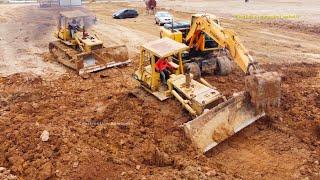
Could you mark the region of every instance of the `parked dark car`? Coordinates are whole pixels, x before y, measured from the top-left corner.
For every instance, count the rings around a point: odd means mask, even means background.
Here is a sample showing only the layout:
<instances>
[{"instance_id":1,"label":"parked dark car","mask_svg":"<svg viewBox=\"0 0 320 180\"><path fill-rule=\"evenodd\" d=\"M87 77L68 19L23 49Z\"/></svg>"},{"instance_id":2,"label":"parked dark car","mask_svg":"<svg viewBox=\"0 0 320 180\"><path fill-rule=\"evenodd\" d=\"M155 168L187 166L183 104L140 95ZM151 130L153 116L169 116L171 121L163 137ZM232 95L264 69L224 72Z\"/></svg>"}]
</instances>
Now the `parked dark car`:
<instances>
[{"instance_id":1,"label":"parked dark car","mask_svg":"<svg viewBox=\"0 0 320 180\"><path fill-rule=\"evenodd\" d=\"M112 17L116 19L132 18L134 18L138 16L139 15L137 11L134 9L123 9L121 10L120 10L113 14Z\"/></svg>"}]
</instances>

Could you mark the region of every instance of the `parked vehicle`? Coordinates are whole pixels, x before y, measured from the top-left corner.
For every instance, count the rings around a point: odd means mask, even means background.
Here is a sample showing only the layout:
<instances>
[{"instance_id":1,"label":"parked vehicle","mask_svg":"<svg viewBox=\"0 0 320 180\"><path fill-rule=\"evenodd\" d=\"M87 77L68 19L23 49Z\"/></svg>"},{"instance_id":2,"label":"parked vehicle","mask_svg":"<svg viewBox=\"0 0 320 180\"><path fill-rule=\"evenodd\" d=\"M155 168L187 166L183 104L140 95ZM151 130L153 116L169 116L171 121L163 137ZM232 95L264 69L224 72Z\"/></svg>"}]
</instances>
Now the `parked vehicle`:
<instances>
[{"instance_id":1,"label":"parked vehicle","mask_svg":"<svg viewBox=\"0 0 320 180\"><path fill-rule=\"evenodd\" d=\"M155 16L155 23L160 25L160 26L165 24L167 23L171 23L173 19L173 16L168 12L164 11L160 11L156 13Z\"/></svg>"},{"instance_id":2,"label":"parked vehicle","mask_svg":"<svg viewBox=\"0 0 320 180\"><path fill-rule=\"evenodd\" d=\"M113 18L118 19L132 18L136 18L139 14L138 13L135 9L122 9L118 11L112 15Z\"/></svg>"}]
</instances>

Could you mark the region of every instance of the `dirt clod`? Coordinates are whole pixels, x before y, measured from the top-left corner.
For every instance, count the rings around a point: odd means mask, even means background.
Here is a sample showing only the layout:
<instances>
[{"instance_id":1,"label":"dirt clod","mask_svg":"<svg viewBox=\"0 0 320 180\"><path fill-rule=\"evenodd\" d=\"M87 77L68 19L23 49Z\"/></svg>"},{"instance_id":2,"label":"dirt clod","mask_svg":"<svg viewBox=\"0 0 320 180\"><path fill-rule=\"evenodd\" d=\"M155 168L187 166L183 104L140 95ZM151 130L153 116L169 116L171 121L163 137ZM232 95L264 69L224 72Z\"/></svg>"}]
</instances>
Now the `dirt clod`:
<instances>
[{"instance_id":1,"label":"dirt clod","mask_svg":"<svg viewBox=\"0 0 320 180\"><path fill-rule=\"evenodd\" d=\"M40 137L43 142L45 142L49 140L49 132L46 130L44 130L41 135Z\"/></svg>"},{"instance_id":2,"label":"dirt clod","mask_svg":"<svg viewBox=\"0 0 320 180\"><path fill-rule=\"evenodd\" d=\"M14 180L18 179L15 175L11 174L10 170L9 170L4 167L0 167L0 179L7 180Z\"/></svg>"},{"instance_id":3,"label":"dirt clod","mask_svg":"<svg viewBox=\"0 0 320 180\"><path fill-rule=\"evenodd\" d=\"M51 163L49 162L46 163L42 166L38 175L38 178L41 179L46 179L50 178L53 174L52 171L53 171L52 167L53 168Z\"/></svg>"}]
</instances>

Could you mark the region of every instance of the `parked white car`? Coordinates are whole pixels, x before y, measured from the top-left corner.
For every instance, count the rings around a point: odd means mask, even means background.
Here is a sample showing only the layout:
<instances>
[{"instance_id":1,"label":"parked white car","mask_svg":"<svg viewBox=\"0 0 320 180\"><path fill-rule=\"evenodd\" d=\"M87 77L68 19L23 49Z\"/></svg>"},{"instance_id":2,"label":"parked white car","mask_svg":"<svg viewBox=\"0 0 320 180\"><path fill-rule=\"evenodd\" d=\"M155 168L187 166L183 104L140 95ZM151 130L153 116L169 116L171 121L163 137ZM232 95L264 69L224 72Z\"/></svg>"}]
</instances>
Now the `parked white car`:
<instances>
[{"instance_id":1,"label":"parked white car","mask_svg":"<svg viewBox=\"0 0 320 180\"><path fill-rule=\"evenodd\" d=\"M160 11L156 13L155 16L155 23L160 25L160 26L167 23L171 23L173 19L172 15L168 12L164 11Z\"/></svg>"}]
</instances>

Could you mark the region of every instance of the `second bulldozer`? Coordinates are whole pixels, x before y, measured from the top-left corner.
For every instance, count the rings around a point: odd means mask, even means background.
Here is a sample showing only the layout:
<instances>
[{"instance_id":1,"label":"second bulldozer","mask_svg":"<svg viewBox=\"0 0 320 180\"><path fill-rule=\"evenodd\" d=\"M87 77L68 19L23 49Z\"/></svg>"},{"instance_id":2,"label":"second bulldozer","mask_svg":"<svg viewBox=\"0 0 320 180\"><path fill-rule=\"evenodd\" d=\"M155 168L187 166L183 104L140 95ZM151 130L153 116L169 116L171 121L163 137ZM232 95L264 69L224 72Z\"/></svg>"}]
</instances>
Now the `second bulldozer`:
<instances>
[{"instance_id":1,"label":"second bulldozer","mask_svg":"<svg viewBox=\"0 0 320 180\"><path fill-rule=\"evenodd\" d=\"M81 11L76 10L74 11L69 11L61 12L59 17L58 30L55 34L55 37L59 40L52 42L50 42L49 47L50 52L53 54L56 60L64 65L77 71L80 76L86 77L90 73L117 66L121 66L129 64L132 61L129 59L127 47L123 45L104 47L103 42L99 39L97 35L92 35L87 32L85 28L89 16Z\"/></svg>"}]
</instances>

